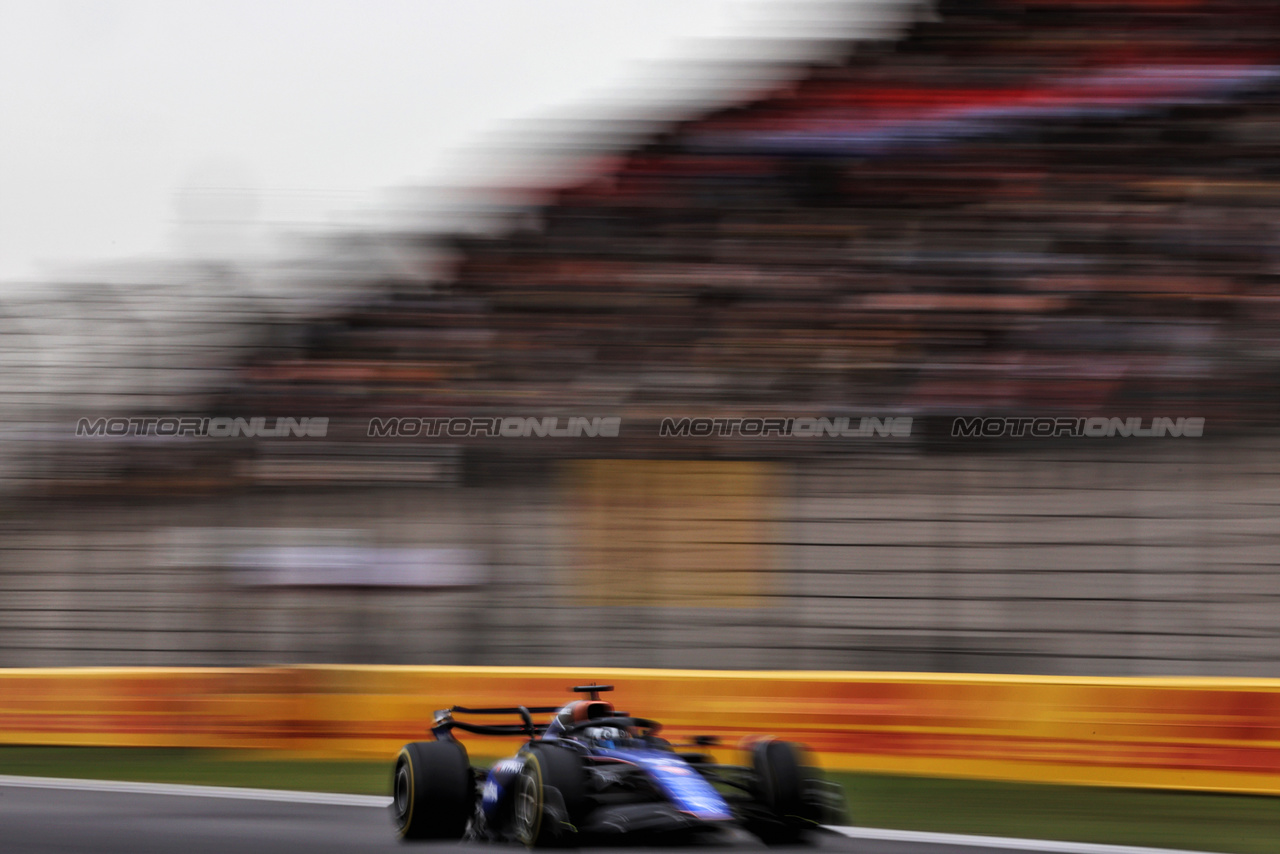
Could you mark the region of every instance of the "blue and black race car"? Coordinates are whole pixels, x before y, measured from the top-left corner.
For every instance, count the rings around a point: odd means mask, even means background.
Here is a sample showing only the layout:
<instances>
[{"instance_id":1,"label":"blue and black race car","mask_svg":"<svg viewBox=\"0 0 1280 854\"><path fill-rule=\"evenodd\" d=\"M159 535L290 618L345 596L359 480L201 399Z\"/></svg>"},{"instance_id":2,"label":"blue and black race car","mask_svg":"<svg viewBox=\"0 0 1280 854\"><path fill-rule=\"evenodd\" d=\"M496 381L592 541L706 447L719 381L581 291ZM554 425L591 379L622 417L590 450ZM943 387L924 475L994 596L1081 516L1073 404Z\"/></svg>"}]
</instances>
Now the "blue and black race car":
<instances>
[{"instance_id":1,"label":"blue and black race car","mask_svg":"<svg viewBox=\"0 0 1280 854\"><path fill-rule=\"evenodd\" d=\"M717 743L712 737L698 737L691 745L675 746L659 736L661 724L620 711L599 696L613 686L585 685L572 690L589 696L558 707L467 708L458 706L436 712L432 741L408 743L400 752L394 768L392 814L401 839L517 840L531 847L563 844L622 835L696 836L740 827L771 843L801 841L809 831L840 820L844 806L843 792L806 764L801 746L767 737L749 743L750 766L723 766L699 749ZM516 755L485 769L473 767L455 731L492 735L529 737ZM456 719L456 715L518 715L519 723L481 724ZM534 715L552 715L547 723L535 723Z\"/></svg>"}]
</instances>

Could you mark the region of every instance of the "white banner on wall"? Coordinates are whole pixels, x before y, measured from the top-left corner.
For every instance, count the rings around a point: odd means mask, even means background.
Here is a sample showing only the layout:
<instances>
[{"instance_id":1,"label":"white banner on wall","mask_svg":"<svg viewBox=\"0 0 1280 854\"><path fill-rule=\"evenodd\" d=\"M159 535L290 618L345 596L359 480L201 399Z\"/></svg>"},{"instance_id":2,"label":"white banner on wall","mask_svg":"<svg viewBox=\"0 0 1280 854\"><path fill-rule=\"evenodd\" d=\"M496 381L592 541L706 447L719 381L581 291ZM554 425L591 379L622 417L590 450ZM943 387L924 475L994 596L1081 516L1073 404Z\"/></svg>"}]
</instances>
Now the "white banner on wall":
<instances>
[{"instance_id":1,"label":"white banner on wall","mask_svg":"<svg viewBox=\"0 0 1280 854\"><path fill-rule=\"evenodd\" d=\"M485 582L485 566L478 553L468 549L334 546L276 546L247 549L235 553L231 562L238 583L249 586L286 586L455 587L476 586Z\"/></svg>"}]
</instances>

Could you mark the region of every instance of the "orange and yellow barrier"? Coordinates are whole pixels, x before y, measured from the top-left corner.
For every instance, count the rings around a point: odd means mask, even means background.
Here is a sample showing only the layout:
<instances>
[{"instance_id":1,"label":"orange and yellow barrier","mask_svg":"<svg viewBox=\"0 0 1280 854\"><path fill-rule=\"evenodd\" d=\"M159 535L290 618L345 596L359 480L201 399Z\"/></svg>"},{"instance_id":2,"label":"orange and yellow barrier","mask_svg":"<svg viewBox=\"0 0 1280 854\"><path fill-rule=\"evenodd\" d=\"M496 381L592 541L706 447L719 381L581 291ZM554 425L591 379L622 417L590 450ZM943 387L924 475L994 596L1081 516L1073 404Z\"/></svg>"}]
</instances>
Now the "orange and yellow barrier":
<instances>
[{"instance_id":1,"label":"orange and yellow barrier","mask_svg":"<svg viewBox=\"0 0 1280 854\"><path fill-rule=\"evenodd\" d=\"M320 666L240 669L0 669L0 743L268 749L317 756L391 756L402 742L426 737L433 710L454 705L552 704L569 699L567 686L596 679L618 686L611 699L623 710L664 721L672 739L712 732L732 746L740 736L766 732L807 743L827 768L1028 781L1280 793L1280 680L1193 678L1102 678L873 673ZM466 737L474 756L498 756L514 747L512 740Z\"/></svg>"}]
</instances>

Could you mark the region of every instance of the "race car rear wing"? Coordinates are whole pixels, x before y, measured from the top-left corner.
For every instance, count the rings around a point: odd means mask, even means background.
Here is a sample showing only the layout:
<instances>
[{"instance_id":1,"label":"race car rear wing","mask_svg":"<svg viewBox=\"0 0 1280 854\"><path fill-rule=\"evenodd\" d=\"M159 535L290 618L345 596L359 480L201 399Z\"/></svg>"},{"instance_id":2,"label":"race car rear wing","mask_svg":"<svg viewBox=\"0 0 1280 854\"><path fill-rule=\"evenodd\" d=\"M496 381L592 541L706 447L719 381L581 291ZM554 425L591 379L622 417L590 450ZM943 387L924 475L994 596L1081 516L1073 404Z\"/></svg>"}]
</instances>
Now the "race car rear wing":
<instances>
[{"instance_id":1,"label":"race car rear wing","mask_svg":"<svg viewBox=\"0 0 1280 854\"><path fill-rule=\"evenodd\" d=\"M435 711L431 732L437 740L453 740L451 730L456 729L475 734L499 736L527 736L531 739L544 733L548 727L549 723L535 723L531 716L535 714L554 714L560 710L559 706L470 708L462 706L454 706L448 709ZM522 722L505 724L478 724L457 720L452 716L456 713L471 715L519 715ZM613 685L593 684L574 686L571 690L575 693L588 693L591 700L599 700L600 692L613 691ZM625 716L626 712L613 712Z\"/></svg>"},{"instance_id":2,"label":"race car rear wing","mask_svg":"<svg viewBox=\"0 0 1280 854\"><path fill-rule=\"evenodd\" d=\"M523 706L504 708L471 708L460 706L454 706L445 711L458 713L483 715L494 714L520 714L524 712L535 714L553 713L559 710L559 706L550 706L528 707Z\"/></svg>"},{"instance_id":3,"label":"race car rear wing","mask_svg":"<svg viewBox=\"0 0 1280 854\"><path fill-rule=\"evenodd\" d=\"M451 730L456 729L475 734L498 736L526 736L532 738L546 731L548 723L535 723L532 718L532 714L550 714L558 711L559 707L552 706L487 708L471 708L460 706L455 706L448 709L438 710L434 713L434 721L431 731L437 740L453 740ZM479 724L456 720L453 713L476 715L520 715L521 723L487 724Z\"/></svg>"}]
</instances>

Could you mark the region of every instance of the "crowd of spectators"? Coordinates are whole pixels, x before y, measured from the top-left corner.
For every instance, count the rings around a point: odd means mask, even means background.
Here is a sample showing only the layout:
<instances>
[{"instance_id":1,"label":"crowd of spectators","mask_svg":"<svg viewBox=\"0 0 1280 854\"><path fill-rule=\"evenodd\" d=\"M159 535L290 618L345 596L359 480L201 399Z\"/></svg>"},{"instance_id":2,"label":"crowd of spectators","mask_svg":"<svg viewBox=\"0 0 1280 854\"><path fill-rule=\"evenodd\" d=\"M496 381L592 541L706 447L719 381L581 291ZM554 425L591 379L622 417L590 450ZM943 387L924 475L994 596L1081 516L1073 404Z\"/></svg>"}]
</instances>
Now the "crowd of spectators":
<instances>
[{"instance_id":1,"label":"crowd of spectators","mask_svg":"<svg viewBox=\"0 0 1280 854\"><path fill-rule=\"evenodd\" d=\"M498 237L453 238L458 260L448 279L428 287L391 284L345 314L313 323L297 352L247 364L237 398L284 409L351 415L597 412L643 418L674 414L1007 414L1211 416L1215 426L1265 430L1274 420L1280 310L1280 7L1275 2L958 0L943 3L895 44L853 44L844 63L824 65L770 97L679 124L631 152L609 173L561 191L522 226Z\"/></svg>"}]
</instances>

